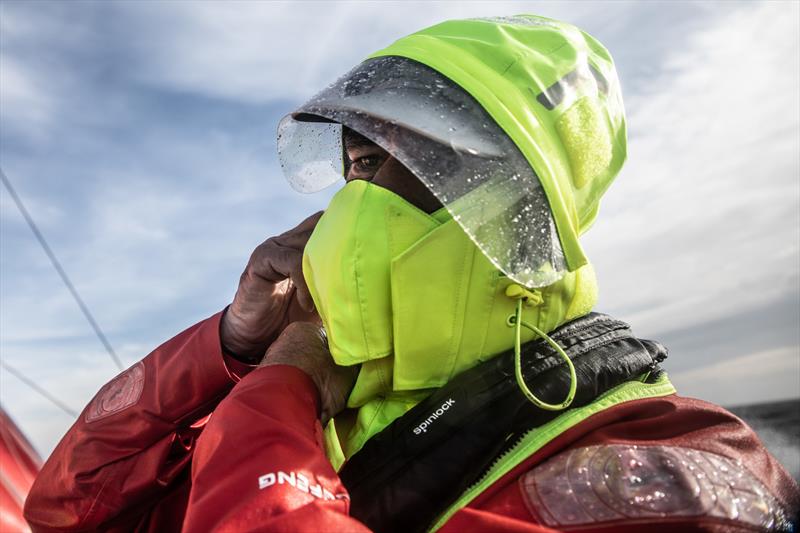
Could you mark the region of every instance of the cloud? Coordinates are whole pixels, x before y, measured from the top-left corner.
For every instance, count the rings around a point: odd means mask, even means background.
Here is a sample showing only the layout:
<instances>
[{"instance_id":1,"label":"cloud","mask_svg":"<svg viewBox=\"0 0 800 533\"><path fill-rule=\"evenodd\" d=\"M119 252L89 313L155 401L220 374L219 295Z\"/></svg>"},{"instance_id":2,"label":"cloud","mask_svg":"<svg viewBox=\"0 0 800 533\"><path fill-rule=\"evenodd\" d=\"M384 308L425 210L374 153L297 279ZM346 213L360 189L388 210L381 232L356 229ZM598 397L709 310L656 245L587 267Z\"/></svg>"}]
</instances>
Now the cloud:
<instances>
[{"instance_id":1,"label":"cloud","mask_svg":"<svg viewBox=\"0 0 800 533\"><path fill-rule=\"evenodd\" d=\"M606 309L630 319L640 332L656 336L669 330L704 328L704 324L757 306L762 307L799 292L800 194L798 147L800 140L798 66L798 40L786 37L798 33L798 6L794 3L739 4L696 33L677 39L658 74L642 85L639 92L627 95L630 133L629 162L607 196L597 223L586 238L591 255L596 260Z\"/></svg>"},{"instance_id":2,"label":"cloud","mask_svg":"<svg viewBox=\"0 0 800 533\"><path fill-rule=\"evenodd\" d=\"M369 53L381 49L400 37L447 19L516 14L527 9L529 5L518 2L470 2L466 3L438 2L305 2L301 3L205 2L190 3L173 2L165 4L120 3L115 6L127 26L121 30L128 36L135 65L130 74L139 81L161 88L253 103L262 103L288 97L295 101L307 98L363 60ZM612 5L601 7L586 3L555 3L541 6L540 14L562 18L578 24L591 20L598 28L611 21L620 24L629 19L632 10ZM137 30L146 27L147 32Z\"/></svg>"},{"instance_id":3,"label":"cloud","mask_svg":"<svg viewBox=\"0 0 800 533\"><path fill-rule=\"evenodd\" d=\"M734 358L711 365L703 365L694 369L670 374L670 378L683 396L696 397L723 405L734 406L750 403L751 396L757 396L761 402L782 400L794 396L786 392L800 390L800 349L797 345L783 347Z\"/></svg>"},{"instance_id":4,"label":"cloud","mask_svg":"<svg viewBox=\"0 0 800 533\"><path fill-rule=\"evenodd\" d=\"M90 341L82 343L64 343L53 340L30 344L23 358L10 358L5 352L2 359L27 376L35 376L37 384L76 412L80 412L101 385L109 380L118 372L99 347ZM4 369L0 367L0 403L12 414L15 421L28 437L45 459L70 426L74 423L75 419L27 387ZM71 361L63 356L68 349Z\"/></svg>"},{"instance_id":5,"label":"cloud","mask_svg":"<svg viewBox=\"0 0 800 533\"><path fill-rule=\"evenodd\" d=\"M53 101L42 87L43 81L36 79L35 75L13 58L0 53L0 61L2 65L0 72L0 106L3 110L4 127L20 130L24 134L38 136L49 126L52 115Z\"/></svg>"}]
</instances>

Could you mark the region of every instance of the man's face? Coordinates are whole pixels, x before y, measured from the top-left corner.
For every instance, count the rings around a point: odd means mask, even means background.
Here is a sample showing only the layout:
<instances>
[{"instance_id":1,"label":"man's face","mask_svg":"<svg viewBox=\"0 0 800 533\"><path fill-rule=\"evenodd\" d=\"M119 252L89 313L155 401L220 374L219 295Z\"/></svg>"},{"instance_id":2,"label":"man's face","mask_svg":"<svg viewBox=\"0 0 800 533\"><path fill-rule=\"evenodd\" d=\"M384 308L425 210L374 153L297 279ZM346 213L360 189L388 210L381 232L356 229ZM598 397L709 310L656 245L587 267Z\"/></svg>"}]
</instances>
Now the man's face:
<instances>
[{"instance_id":1,"label":"man's face","mask_svg":"<svg viewBox=\"0 0 800 533\"><path fill-rule=\"evenodd\" d=\"M429 214L443 207L439 201L417 177L401 163L381 147L354 131L346 129L344 133L343 139L347 160L345 180L349 182L353 180L365 180L390 190L421 210Z\"/></svg>"}]
</instances>

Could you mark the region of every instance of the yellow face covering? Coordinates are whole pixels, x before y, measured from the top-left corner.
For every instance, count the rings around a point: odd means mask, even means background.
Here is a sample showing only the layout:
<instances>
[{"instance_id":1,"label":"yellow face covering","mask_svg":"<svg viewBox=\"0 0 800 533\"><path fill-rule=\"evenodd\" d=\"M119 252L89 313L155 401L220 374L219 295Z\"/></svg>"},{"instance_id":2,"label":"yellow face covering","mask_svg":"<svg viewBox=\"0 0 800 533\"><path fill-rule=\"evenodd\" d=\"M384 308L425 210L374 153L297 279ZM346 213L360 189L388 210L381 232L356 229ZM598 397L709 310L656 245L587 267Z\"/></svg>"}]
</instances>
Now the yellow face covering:
<instances>
[{"instance_id":1,"label":"yellow face covering","mask_svg":"<svg viewBox=\"0 0 800 533\"><path fill-rule=\"evenodd\" d=\"M350 409L327 426L328 454L336 466L359 449L365 441L422 399L431 389L443 385L454 375L512 346L514 338L506 319L515 312L515 302L504 295L511 281L489 262L445 209L428 215L389 190L362 180L349 182L335 195L308 242L303 261L304 275L327 332L332 356L339 365L363 364L347 405ZM593 270L588 265L541 290L544 302L525 316L527 320L546 332L566 321L589 312L597 300ZM523 341L534 338L528 331Z\"/></svg>"},{"instance_id":2,"label":"yellow face covering","mask_svg":"<svg viewBox=\"0 0 800 533\"><path fill-rule=\"evenodd\" d=\"M303 261L304 274L318 311L323 319L334 360L340 365L352 365L392 355L393 350L391 285L391 261L398 251L406 248L439 225L438 221L390 191L363 180L354 180L345 185L334 197L320 220L306 246Z\"/></svg>"}]
</instances>

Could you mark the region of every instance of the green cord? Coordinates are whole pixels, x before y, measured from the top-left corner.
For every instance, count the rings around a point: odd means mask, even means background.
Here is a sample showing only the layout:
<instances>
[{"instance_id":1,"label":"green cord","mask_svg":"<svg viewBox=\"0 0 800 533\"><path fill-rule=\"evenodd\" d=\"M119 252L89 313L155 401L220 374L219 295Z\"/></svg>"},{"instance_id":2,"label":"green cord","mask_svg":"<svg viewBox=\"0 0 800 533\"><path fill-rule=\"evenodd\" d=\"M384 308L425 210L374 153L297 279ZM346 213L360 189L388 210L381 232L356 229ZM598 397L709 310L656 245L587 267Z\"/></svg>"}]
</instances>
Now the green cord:
<instances>
[{"instance_id":1,"label":"green cord","mask_svg":"<svg viewBox=\"0 0 800 533\"><path fill-rule=\"evenodd\" d=\"M544 332L535 326L522 320L522 310L523 300L518 298L514 317L515 335L515 373L517 384L528 400L538 407L544 410L555 411L559 411L568 408L572 402L576 393L577 383L576 371L572 362L562 348ZM567 396L564 401L558 404L549 404L537 398L525 383L521 367L521 327L524 326L539 335L547 341L565 361L569 369L570 375L570 388Z\"/></svg>"}]
</instances>

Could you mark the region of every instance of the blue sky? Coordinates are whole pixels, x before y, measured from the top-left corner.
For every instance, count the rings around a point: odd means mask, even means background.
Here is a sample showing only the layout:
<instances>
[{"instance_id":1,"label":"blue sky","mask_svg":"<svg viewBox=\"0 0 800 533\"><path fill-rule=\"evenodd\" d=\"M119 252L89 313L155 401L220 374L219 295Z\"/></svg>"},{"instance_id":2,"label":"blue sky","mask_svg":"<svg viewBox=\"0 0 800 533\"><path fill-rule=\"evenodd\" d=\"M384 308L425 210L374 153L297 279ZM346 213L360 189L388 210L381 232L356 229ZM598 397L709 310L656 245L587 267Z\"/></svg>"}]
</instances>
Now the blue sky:
<instances>
[{"instance_id":1,"label":"blue sky","mask_svg":"<svg viewBox=\"0 0 800 533\"><path fill-rule=\"evenodd\" d=\"M279 118L373 51L410 32L445 19L530 12L574 22L604 42L616 59L628 112L630 160L606 196L598 221L584 240L599 276L601 299L598 309L629 321L640 336L661 339L672 351L666 366L681 392L729 405L800 396L800 56L798 3L564 2L321 3L235 2L24 2L3 0L0 4L0 162L125 364L132 364L164 340L229 303L250 251L267 237L287 229L326 204L332 191L310 196L296 195L282 179L275 155L275 131ZM0 197L0 356L77 410L117 371L32 236L5 189ZM0 370L0 402L46 456L73 420Z\"/></svg>"}]
</instances>

